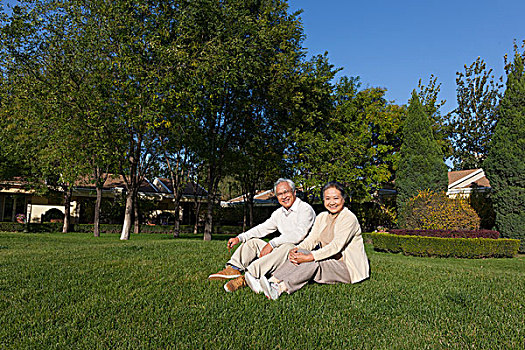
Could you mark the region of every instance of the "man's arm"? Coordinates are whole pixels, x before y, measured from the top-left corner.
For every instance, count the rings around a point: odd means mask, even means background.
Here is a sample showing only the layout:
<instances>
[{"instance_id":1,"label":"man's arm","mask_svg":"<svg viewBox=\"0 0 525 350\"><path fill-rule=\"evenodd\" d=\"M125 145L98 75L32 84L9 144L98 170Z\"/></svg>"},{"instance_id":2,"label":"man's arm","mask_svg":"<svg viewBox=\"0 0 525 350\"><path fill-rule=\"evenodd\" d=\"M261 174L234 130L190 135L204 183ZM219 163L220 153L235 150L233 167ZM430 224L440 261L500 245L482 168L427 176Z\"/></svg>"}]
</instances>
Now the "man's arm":
<instances>
[{"instance_id":1,"label":"man's arm","mask_svg":"<svg viewBox=\"0 0 525 350\"><path fill-rule=\"evenodd\" d=\"M237 237L241 242L245 242L249 239L254 238L259 238L264 237L271 233L275 232L277 229L277 222L275 218L276 211L274 211L270 217L264 222L254 227L249 230L238 235Z\"/></svg>"}]
</instances>

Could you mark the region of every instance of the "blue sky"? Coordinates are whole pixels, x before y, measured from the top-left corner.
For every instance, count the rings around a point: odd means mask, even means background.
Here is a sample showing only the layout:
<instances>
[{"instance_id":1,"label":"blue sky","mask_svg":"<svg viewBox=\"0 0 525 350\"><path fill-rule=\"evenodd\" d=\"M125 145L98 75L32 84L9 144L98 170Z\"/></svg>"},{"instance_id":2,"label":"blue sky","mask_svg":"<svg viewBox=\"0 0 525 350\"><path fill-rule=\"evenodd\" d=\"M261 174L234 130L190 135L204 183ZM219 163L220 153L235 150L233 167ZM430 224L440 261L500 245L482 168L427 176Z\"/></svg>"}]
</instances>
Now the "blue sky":
<instances>
[{"instance_id":1,"label":"blue sky","mask_svg":"<svg viewBox=\"0 0 525 350\"><path fill-rule=\"evenodd\" d=\"M301 16L306 37L304 45L308 50L308 57L327 51L334 66L344 68L340 75L360 76L363 87L383 87L387 89L387 98L399 104L407 103L412 90L416 88L420 77L425 85L433 73L441 86L440 98L447 101L441 111L443 115L456 107L455 75L466 64L470 65L479 56L493 69L496 76L504 75L503 58L505 53L512 54L513 40L525 40L525 0L402 0L398 1L388 0L362 1L347 0L289 0L290 11L304 10ZM13 0L1 0L2 4L17 2Z\"/></svg>"},{"instance_id":2,"label":"blue sky","mask_svg":"<svg viewBox=\"0 0 525 350\"><path fill-rule=\"evenodd\" d=\"M365 1L322 0L289 0L290 11L303 9L302 18L306 39L304 43L309 56L327 51L331 62L344 70L339 74L360 77L364 87L387 87L387 98L399 104L407 103L413 89L417 87L419 79L426 85L432 73L442 85L439 97L447 101L441 110L443 115L456 107L456 71L462 71L465 64L470 65L479 56L492 68L496 77L504 74L503 56L507 52L511 58L514 38L520 42L525 39L525 0L443 0L395 1L387 0Z\"/></svg>"}]
</instances>

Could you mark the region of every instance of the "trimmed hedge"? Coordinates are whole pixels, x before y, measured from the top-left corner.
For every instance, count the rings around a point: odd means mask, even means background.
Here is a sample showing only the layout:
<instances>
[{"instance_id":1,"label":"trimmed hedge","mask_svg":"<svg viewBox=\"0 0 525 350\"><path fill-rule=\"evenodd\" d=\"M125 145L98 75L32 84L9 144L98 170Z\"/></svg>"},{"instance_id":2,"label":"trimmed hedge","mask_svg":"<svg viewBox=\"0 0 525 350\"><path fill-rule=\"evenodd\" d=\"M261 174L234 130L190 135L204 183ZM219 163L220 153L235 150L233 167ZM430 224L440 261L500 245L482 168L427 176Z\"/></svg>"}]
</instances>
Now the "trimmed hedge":
<instances>
[{"instance_id":1,"label":"trimmed hedge","mask_svg":"<svg viewBox=\"0 0 525 350\"><path fill-rule=\"evenodd\" d=\"M427 256L465 258L479 258L502 257L510 258L516 256L518 252L520 241L513 239L462 238L445 238L401 235L397 235L386 233L370 233L375 250L396 253L401 253L408 255L427 257Z\"/></svg>"},{"instance_id":2,"label":"trimmed hedge","mask_svg":"<svg viewBox=\"0 0 525 350\"><path fill-rule=\"evenodd\" d=\"M42 232L43 233L58 232L62 232L63 223L37 223L23 224L15 222L0 222L0 232L24 232L26 231L36 233Z\"/></svg>"},{"instance_id":3,"label":"trimmed hedge","mask_svg":"<svg viewBox=\"0 0 525 350\"><path fill-rule=\"evenodd\" d=\"M0 222L0 232L28 232L35 233L62 232L63 223L31 223L27 225L15 222ZM173 225L141 225L140 230L141 233L158 233L173 234ZM242 232L242 227L236 226L215 226L214 233L219 234L238 234ZM111 233L120 234L123 226L119 224L100 224L100 233ZM70 227L70 232L75 232L88 233L93 232L93 224L72 224ZM193 225L180 225L180 233L193 233Z\"/></svg>"},{"instance_id":4,"label":"trimmed hedge","mask_svg":"<svg viewBox=\"0 0 525 350\"><path fill-rule=\"evenodd\" d=\"M501 237L498 231L490 230L418 230L396 229L390 229L389 233L397 235L422 236L429 237L452 238L484 238L497 239Z\"/></svg>"}]
</instances>

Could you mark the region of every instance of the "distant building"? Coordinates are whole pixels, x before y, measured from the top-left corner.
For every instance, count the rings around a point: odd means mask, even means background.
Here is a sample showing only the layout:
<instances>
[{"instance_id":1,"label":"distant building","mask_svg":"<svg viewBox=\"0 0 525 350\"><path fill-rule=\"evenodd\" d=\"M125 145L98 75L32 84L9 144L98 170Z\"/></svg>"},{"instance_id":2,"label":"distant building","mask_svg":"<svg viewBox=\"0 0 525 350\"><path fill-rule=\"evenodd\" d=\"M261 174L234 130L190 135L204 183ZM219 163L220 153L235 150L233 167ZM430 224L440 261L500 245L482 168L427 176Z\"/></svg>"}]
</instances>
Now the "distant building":
<instances>
[{"instance_id":1,"label":"distant building","mask_svg":"<svg viewBox=\"0 0 525 350\"><path fill-rule=\"evenodd\" d=\"M253 200L255 206L274 206L279 205L277 199L272 190L257 190ZM221 202L221 207L229 207L243 204L246 202L246 198L245 194L240 196L236 197L229 200Z\"/></svg>"},{"instance_id":2,"label":"distant building","mask_svg":"<svg viewBox=\"0 0 525 350\"><path fill-rule=\"evenodd\" d=\"M45 195L39 195L34 190L30 189L27 182L21 178L16 178L12 180L0 182L0 221L16 221L18 214L23 214L33 222L40 222L42 215L51 209L57 209L64 213L63 196L54 190ZM152 181L145 179L141 184L139 190L139 199L152 200L155 204L154 215L167 214L174 214L173 202L174 196L172 187L167 178L156 178ZM96 189L95 184L85 181L78 181L73 190L71 204L71 216L73 222L84 222L85 201L96 198ZM197 184L187 183L183 191L179 212L180 218L184 222L189 221L195 200L200 201L207 201L207 192ZM114 199L125 193L125 182L123 177L119 175L110 175L105 182L102 191L102 198L107 199Z\"/></svg>"},{"instance_id":3,"label":"distant building","mask_svg":"<svg viewBox=\"0 0 525 350\"><path fill-rule=\"evenodd\" d=\"M478 169L474 169L448 172L448 183L447 195L453 198L458 196L467 197L474 191L479 192L487 192L491 190L490 183L485 174L482 168Z\"/></svg>"}]
</instances>

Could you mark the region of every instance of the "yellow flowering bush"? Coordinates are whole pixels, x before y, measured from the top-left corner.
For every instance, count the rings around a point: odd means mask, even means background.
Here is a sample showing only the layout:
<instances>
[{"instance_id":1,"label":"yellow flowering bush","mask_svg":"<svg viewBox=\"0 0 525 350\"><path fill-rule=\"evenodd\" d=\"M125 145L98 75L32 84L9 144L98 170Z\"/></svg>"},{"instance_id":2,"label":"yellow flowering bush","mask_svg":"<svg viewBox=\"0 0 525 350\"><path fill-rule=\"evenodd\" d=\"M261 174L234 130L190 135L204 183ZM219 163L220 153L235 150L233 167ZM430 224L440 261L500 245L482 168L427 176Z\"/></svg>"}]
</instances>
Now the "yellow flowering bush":
<instances>
[{"instance_id":1,"label":"yellow flowering bush","mask_svg":"<svg viewBox=\"0 0 525 350\"><path fill-rule=\"evenodd\" d=\"M430 190L418 191L418 194L407 201L405 209L405 228L410 229L429 230L427 229L440 230L477 230L480 226L480 218L473 208L469 204L467 199L461 198L450 198L443 192L435 192Z\"/></svg>"}]
</instances>

